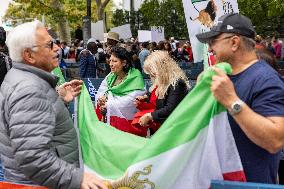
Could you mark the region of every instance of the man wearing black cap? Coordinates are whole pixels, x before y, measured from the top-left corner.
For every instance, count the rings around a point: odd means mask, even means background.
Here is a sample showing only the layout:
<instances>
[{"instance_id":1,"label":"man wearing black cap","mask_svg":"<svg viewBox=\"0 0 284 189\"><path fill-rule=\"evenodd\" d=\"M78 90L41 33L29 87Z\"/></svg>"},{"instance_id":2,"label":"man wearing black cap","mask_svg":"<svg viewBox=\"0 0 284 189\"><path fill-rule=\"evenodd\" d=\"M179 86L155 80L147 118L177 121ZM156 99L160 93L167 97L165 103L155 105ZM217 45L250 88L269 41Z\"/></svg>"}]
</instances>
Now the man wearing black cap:
<instances>
[{"instance_id":1,"label":"man wearing black cap","mask_svg":"<svg viewBox=\"0 0 284 189\"><path fill-rule=\"evenodd\" d=\"M213 52L217 62L227 62L232 66L233 70L232 75L228 76L217 68L213 68L216 74L212 79L211 89L213 94L218 101L227 108L229 115L229 120L246 176L248 182L275 183L277 179L277 172L280 156L280 151L284 143L284 81L265 61L257 59L254 48L255 44L254 40L255 32L251 22L247 17L237 14L231 14L220 17L216 25L212 27L211 31L197 35L197 38L203 43L209 43L209 51Z\"/></svg>"}]
</instances>

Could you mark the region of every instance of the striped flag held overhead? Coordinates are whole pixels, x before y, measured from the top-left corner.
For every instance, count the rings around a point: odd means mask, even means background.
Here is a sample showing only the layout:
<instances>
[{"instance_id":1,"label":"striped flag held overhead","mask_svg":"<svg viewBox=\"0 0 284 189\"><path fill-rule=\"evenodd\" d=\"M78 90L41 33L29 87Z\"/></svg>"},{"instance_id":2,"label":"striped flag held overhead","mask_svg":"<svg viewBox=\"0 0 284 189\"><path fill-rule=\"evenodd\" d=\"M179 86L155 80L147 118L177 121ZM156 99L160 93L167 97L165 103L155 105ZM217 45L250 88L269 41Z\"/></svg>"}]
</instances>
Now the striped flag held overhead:
<instances>
[{"instance_id":1,"label":"striped flag held overhead","mask_svg":"<svg viewBox=\"0 0 284 189\"><path fill-rule=\"evenodd\" d=\"M189 188L194 189L205 189L210 187L210 182L212 179L223 180L246 181L240 159L231 130L228 120L226 109L215 100L210 90L211 78L215 73L209 68L203 74L200 81L190 93L185 98L156 133L153 137L149 139L143 138L122 132L106 125L98 120L91 104L89 95L85 87L79 99L78 118L78 124L80 132L80 139L84 164L86 169L94 172L105 180L110 189L126 188L131 189L166 189L170 188L179 189ZM216 65L228 73L232 72L229 64L224 63Z\"/></svg>"}]
</instances>

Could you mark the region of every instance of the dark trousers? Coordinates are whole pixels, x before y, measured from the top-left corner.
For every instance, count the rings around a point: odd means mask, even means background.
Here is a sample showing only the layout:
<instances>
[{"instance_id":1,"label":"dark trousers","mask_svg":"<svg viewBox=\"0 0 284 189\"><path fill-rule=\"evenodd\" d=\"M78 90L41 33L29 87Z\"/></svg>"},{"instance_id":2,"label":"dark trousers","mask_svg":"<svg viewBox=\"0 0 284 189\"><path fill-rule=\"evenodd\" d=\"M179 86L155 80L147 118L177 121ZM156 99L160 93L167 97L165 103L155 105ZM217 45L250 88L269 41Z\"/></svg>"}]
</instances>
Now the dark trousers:
<instances>
[{"instance_id":1,"label":"dark trousers","mask_svg":"<svg viewBox=\"0 0 284 189\"><path fill-rule=\"evenodd\" d=\"M279 180L279 184L284 185L284 160L281 160L279 166L278 172Z\"/></svg>"}]
</instances>

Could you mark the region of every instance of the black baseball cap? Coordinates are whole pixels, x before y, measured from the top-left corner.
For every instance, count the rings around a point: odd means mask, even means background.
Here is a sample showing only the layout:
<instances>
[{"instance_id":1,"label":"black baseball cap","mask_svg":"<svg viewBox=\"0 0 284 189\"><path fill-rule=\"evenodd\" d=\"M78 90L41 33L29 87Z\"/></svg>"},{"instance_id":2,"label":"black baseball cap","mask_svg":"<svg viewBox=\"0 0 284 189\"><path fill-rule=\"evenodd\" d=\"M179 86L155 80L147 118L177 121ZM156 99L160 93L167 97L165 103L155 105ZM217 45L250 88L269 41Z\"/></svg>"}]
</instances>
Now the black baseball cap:
<instances>
[{"instance_id":1,"label":"black baseball cap","mask_svg":"<svg viewBox=\"0 0 284 189\"><path fill-rule=\"evenodd\" d=\"M254 39L256 33L250 19L244 16L237 13L232 13L230 14L224 15L219 18L216 24L214 24L214 25L209 32L201 33L196 35L197 39L202 43L206 43L211 39L216 37L222 33L232 33L239 34L239 35Z\"/></svg>"}]
</instances>

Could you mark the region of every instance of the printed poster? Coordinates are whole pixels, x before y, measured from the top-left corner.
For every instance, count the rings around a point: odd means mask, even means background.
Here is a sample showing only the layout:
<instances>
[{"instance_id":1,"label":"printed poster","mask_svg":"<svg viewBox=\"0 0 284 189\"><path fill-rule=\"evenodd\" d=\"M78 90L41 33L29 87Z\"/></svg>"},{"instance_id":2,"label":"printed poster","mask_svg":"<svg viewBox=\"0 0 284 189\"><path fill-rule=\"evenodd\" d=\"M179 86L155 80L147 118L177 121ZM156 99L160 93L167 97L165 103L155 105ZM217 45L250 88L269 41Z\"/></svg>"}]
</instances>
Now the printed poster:
<instances>
[{"instance_id":1,"label":"printed poster","mask_svg":"<svg viewBox=\"0 0 284 189\"><path fill-rule=\"evenodd\" d=\"M208 48L207 45L200 43L197 39L195 35L199 33L209 31L215 22L217 22L218 18L225 14L234 13L239 13L238 7L237 0L183 0L184 9L187 25L189 36L192 46L194 62L199 62L203 60Z\"/></svg>"}]
</instances>

